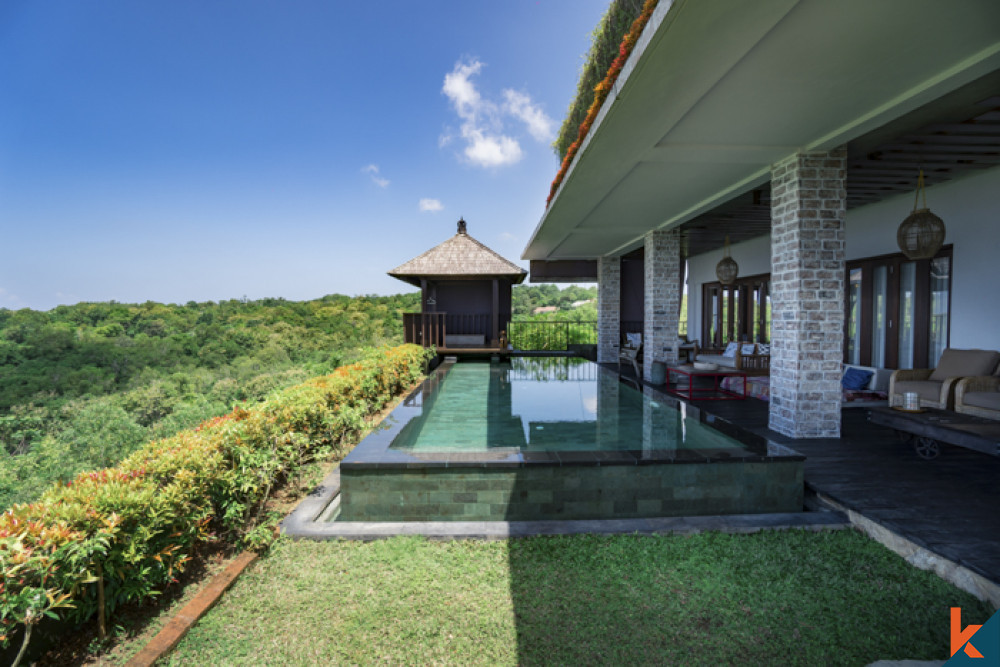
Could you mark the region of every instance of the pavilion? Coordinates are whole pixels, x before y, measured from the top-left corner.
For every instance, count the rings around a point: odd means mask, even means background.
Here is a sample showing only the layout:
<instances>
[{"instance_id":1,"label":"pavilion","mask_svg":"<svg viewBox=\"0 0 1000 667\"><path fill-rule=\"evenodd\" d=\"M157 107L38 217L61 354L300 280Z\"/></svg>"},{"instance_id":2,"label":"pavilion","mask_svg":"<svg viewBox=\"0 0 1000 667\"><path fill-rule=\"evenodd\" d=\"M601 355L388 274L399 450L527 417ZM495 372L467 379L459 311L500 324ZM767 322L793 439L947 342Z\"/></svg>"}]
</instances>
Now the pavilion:
<instances>
[{"instance_id":1,"label":"pavilion","mask_svg":"<svg viewBox=\"0 0 1000 667\"><path fill-rule=\"evenodd\" d=\"M451 354L476 354L506 351L506 330L511 318L512 285L524 282L527 272L468 235L466 221L459 219L456 234L442 243L388 272L391 276L421 288L421 312L404 314L405 342L434 347L440 352Z\"/></svg>"}]
</instances>

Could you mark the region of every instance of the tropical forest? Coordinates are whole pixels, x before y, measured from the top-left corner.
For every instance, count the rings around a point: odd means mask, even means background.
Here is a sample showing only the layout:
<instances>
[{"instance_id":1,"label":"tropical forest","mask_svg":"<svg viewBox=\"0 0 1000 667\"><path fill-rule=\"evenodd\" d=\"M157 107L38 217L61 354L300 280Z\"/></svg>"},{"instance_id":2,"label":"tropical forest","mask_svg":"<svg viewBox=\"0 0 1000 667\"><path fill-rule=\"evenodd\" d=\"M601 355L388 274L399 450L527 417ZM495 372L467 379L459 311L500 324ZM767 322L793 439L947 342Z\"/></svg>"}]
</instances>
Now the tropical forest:
<instances>
[{"instance_id":1,"label":"tropical forest","mask_svg":"<svg viewBox=\"0 0 1000 667\"><path fill-rule=\"evenodd\" d=\"M80 472L113 466L148 441L165 438L231 411L236 406L257 403L271 393L360 360L367 350L403 343L402 313L419 309L419 292L392 296L358 296L330 295L310 301L293 302L278 298L255 300L240 299L179 305L163 304L81 303L45 311L0 309L0 508L34 500L53 482L67 482ZM596 318L596 287L516 286L513 293L514 320L527 322L550 321L593 322Z\"/></svg>"}]
</instances>

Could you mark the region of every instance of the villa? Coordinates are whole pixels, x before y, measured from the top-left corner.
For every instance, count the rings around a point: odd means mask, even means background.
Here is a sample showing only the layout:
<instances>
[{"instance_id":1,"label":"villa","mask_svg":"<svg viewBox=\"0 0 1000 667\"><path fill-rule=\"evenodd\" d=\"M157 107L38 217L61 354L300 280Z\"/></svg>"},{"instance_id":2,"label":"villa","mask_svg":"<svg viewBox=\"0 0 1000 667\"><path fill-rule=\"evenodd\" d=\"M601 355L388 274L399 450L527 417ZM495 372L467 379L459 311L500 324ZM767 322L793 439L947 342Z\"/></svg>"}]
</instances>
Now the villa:
<instances>
[{"instance_id":1,"label":"villa","mask_svg":"<svg viewBox=\"0 0 1000 667\"><path fill-rule=\"evenodd\" d=\"M1000 375L1000 302L992 287L1000 230L1000 5L984 0L950 4L887 0L878 3L805 0L729 3L659 0L623 47L617 78L602 84L608 96L593 106L555 181L547 208L524 251L532 282L598 282L597 365L575 358L567 333L562 357L538 357L539 349L511 343L511 289L526 273L470 237L462 220L456 235L389 273L421 288L421 311L404 316L406 341L436 348L441 366L344 460L324 496L286 524L310 537L391 535L400 522L425 522L447 535L509 535L536 521L611 521L627 530L672 530L671 517L769 516L780 525L821 528L846 520L981 597L1000 602L997 463L1000 392L990 376L968 437L938 462L928 421L913 431L875 418L896 413L886 406L848 410L843 381L851 367L869 368L872 393L894 406L921 383L937 386L942 400L918 388L919 405L953 410L963 394L950 377L940 382L929 369L980 368L961 376ZM724 358L736 347L735 378L742 388L705 385L678 356ZM748 383L766 387L766 403L744 399ZM689 377L687 393L669 383L675 372ZM917 435L915 454L893 431ZM714 391L713 402L696 402L695 391ZM843 512L808 512L812 502ZM962 534L955 534L956 508L961 508Z\"/></svg>"},{"instance_id":2,"label":"villa","mask_svg":"<svg viewBox=\"0 0 1000 667\"><path fill-rule=\"evenodd\" d=\"M884 369L934 368L945 348L1000 350L1000 300L991 286L1000 233L1000 6L996 2L828 2L804 0L728 3L660 0L553 196L522 257L531 261L532 280L586 281L596 274L600 287L598 361L614 362L625 327L634 326L645 335L644 374L656 360L672 363L686 273L688 337L711 349L738 340L770 345L770 429L795 439L840 436L842 362ZM946 223L945 243L922 259L908 259L896 241L899 226L912 213L921 170L927 186L917 209L927 206ZM715 269L727 254L738 264L738 276L723 284Z\"/></svg>"}]
</instances>

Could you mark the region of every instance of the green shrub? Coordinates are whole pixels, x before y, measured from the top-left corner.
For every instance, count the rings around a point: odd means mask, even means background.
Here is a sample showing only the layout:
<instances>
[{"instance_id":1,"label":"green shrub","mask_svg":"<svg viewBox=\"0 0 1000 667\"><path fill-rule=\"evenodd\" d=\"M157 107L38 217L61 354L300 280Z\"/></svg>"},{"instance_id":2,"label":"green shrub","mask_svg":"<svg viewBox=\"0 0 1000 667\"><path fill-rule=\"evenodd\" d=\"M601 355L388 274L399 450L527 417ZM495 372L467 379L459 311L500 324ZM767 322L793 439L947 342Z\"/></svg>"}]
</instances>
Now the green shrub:
<instances>
[{"instance_id":1,"label":"green shrub","mask_svg":"<svg viewBox=\"0 0 1000 667\"><path fill-rule=\"evenodd\" d=\"M174 581L197 544L220 539L237 546L260 541L258 515L275 484L321 449L329 449L340 459L365 426L366 420L421 376L428 352L412 344L367 353L360 362L276 393L250 409L239 407L194 429L145 445L114 468L79 474L71 483L53 485L36 503L15 506L0 517L0 647L9 644L13 629L24 625L29 639L31 627L45 616L84 620L97 613L102 618L124 603L147 599Z\"/></svg>"}]
</instances>

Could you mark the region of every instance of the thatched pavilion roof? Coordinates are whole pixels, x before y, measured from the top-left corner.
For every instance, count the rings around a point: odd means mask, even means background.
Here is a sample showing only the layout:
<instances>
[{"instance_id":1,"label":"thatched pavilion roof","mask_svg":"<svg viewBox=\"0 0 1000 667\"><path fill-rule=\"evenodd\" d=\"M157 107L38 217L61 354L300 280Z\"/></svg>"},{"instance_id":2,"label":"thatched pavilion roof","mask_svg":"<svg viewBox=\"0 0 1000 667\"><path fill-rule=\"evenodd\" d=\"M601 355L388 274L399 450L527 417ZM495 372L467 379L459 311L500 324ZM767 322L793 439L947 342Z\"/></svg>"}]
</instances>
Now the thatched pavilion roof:
<instances>
[{"instance_id":1,"label":"thatched pavilion roof","mask_svg":"<svg viewBox=\"0 0 1000 667\"><path fill-rule=\"evenodd\" d=\"M431 249L388 272L389 275L419 287L421 279L468 280L501 277L509 279L513 284L521 283L527 275L527 271L504 258L467 234L465 221L461 219L458 223L458 232L452 237Z\"/></svg>"}]
</instances>

